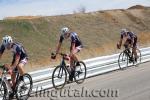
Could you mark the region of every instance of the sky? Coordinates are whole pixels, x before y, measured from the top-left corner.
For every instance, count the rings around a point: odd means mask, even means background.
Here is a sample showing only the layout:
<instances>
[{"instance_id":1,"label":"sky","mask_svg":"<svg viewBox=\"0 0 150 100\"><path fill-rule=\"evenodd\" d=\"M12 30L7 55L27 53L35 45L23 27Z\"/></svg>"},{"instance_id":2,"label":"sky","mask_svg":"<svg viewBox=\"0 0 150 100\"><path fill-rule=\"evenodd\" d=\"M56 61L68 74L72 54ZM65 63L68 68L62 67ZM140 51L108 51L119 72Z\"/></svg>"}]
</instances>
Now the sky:
<instances>
[{"instance_id":1,"label":"sky","mask_svg":"<svg viewBox=\"0 0 150 100\"><path fill-rule=\"evenodd\" d=\"M49 16L67 14L71 14L75 11L77 12L81 8L85 8L86 10L86 12L98 11L99 10L117 9L127 8L134 5L139 5L150 6L150 0L0 0L0 19L2 19L6 17L21 16L37 16L35 15L42 16Z\"/></svg>"}]
</instances>

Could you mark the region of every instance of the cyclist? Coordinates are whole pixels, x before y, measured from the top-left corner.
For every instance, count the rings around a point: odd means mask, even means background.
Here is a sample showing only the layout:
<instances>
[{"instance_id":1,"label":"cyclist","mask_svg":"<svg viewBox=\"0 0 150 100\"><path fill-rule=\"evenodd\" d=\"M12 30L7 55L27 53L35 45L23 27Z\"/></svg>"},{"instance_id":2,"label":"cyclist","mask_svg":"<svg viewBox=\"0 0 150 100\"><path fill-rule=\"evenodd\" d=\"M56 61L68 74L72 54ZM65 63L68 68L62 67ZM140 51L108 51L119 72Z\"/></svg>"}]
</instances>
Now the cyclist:
<instances>
[{"instance_id":1,"label":"cyclist","mask_svg":"<svg viewBox=\"0 0 150 100\"><path fill-rule=\"evenodd\" d=\"M117 44L117 48L120 49L122 44L123 39L125 39L124 47L129 50L128 52L131 53L130 51L129 48L132 47L132 51L135 57L135 61L137 61L137 51L136 53L137 45L137 35L135 33L131 32L126 29L121 29L121 35L119 43ZM133 61L133 58L130 58L130 61Z\"/></svg>"},{"instance_id":2,"label":"cyclist","mask_svg":"<svg viewBox=\"0 0 150 100\"><path fill-rule=\"evenodd\" d=\"M15 71L19 71L20 75L20 80L23 80L23 77L24 73L25 73L23 68L27 62L28 58L27 54L23 46L19 43L17 43L13 42L13 40L11 36L6 35L6 36L3 37L2 41L2 45L0 47L0 58L1 58L3 54L6 49L9 50L11 50L13 54L13 58L12 62L10 66L6 65L7 68L9 68L9 72L11 73L12 86L12 90L14 90L16 83L15 85L16 81L16 74L12 72ZM13 93L9 96L13 96L14 95Z\"/></svg>"},{"instance_id":3,"label":"cyclist","mask_svg":"<svg viewBox=\"0 0 150 100\"><path fill-rule=\"evenodd\" d=\"M69 81L73 81L73 77L75 72L75 67L76 66L80 65L79 64L79 62L77 61L79 61L76 55L83 47L82 43L77 34L78 33L72 32L70 31L68 27L64 27L61 29L61 33L58 45L56 49L56 53L53 57L53 59L55 59L57 54L57 52L58 54L61 47L62 43L64 39L67 39L71 41L70 51L69 58L70 56L70 61L71 75L69 77ZM72 62L76 61L77 62L76 65L73 65L75 64Z\"/></svg>"}]
</instances>

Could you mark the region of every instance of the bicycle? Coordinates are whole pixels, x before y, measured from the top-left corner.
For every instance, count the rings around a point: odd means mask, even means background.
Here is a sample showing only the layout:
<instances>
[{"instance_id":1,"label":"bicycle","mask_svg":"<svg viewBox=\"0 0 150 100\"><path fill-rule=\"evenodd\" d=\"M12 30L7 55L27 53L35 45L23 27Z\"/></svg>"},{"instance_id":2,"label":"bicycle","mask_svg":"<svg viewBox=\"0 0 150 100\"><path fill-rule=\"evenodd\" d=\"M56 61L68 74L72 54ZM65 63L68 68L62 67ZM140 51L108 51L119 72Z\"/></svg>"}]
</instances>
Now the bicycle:
<instances>
[{"instance_id":1,"label":"bicycle","mask_svg":"<svg viewBox=\"0 0 150 100\"><path fill-rule=\"evenodd\" d=\"M8 70L7 67L6 69L4 65L0 65L0 67L2 70L2 74L0 84L0 92L3 99L4 100L9 100L13 98L9 96L12 95L10 94L16 95L16 99L19 100L27 100L29 97L32 90L33 84L32 79L30 75L26 73L23 75L23 80L21 80L19 79L20 75L18 71L17 70L12 72L16 73L16 83L14 91L11 87L11 79L8 79L7 74L8 74Z\"/></svg>"},{"instance_id":2,"label":"bicycle","mask_svg":"<svg viewBox=\"0 0 150 100\"><path fill-rule=\"evenodd\" d=\"M69 60L65 57L67 57L67 55L62 53L58 53L60 56L61 54L62 59L60 65L57 66L54 70L52 74L52 83L54 88L57 89L62 89L65 85L67 81L67 77L70 75L71 75L70 67L66 65L65 60ZM74 77L73 77L75 82L78 84L79 84L83 83L86 77L86 66L84 62L83 61L79 61L79 66L76 66L75 68L75 72ZM74 61L74 65L76 65L76 61ZM53 55L52 53L51 55Z\"/></svg>"},{"instance_id":3,"label":"bicycle","mask_svg":"<svg viewBox=\"0 0 150 100\"><path fill-rule=\"evenodd\" d=\"M128 48L126 48L123 50L124 51L120 53L118 60L118 64L120 69L124 68L129 66L129 62L131 66L132 65L138 66L141 62L141 51L138 49L136 49L137 54L137 58L136 59L133 53L134 52L130 52L132 51Z\"/></svg>"}]
</instances>

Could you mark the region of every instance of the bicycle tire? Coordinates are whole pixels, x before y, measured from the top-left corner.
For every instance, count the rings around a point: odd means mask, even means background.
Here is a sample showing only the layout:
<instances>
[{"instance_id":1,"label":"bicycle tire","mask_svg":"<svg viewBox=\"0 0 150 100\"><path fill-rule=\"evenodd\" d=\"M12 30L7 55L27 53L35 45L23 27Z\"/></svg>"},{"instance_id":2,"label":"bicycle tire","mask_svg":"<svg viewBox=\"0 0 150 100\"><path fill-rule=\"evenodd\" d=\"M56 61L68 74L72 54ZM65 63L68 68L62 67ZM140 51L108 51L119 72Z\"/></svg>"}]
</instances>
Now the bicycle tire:
<instances>
[{"instance_id":1,"label":"bicycle tire","mask_svg":"<svg viewBox=\"0 0 150 100\"><path fill-rule=\"evenodd\" d=\"M129 59L128 56L125 54L125 51L122 52L119 54L118 63L120 69L123 69L123 65L126 64L124 67L127 67L128 66L128 59ZM125 62L124 64L121 63ZM125 61L126 61L126 62Z\"/></svg>"},{"instance_id":2,"label":"bicycle tire","mask_svg":"<svg viewBox=\"0 0 150 100\"><path fill-rule=\"evenodd\" d=\"M18 81L16 87L17 85L16 90L17 91L16 96L17 100L27 100L30 96L32 89L33 85L32 76L31 78L30 74L26 73L23 75L23 78L24 80L20 80ZM19 83L20 85L22 81L23 82L25 83L25 78L25 77L29 79L29 83L27 84L30 84L28 91L29 92L25 95L20 94L22 95L19 95L18 91L20 91Z\"/></svg>"},{"instance_id":3,"label":"bicycle tire","mask_svg":"<svg viewBox=\"0 0 150 100\"><path fill-rule=\"evenodd\" d=\"M7 100L7 93L8 95L6 83L2 81L0 88L0 90L1 94L0 94L2 97L3 99L1 100ZM1 92L1 90L3 86L4 91L3 89ZM2 91L3 91L5 92L3 94Z\"/></svg>"},{"instance_id":4,"label":"bicycle tire","mask_svg":"<svg viewBox=\"0 0 150 100\"><path fill-rule=\"evenodd\" d=\"M84 62L83 61L79 61L80 66L77 66L76 66L75 70L75 74L74 78L76 83L79 84L83 83L86 78L86 66ZM79 75L81 75L81 74L84 76L79 78ZM83 68L82 70L81 68L82 66ZM76 67L80 67L78 68ZM83 72L83 70L84 70L84 71ZM82 73L83 73L84 74L82 74ZM77 77L78 77L78 78L77 79Z\"/></svg>"},{"instance_id":5,"label":"bicycle tire","mask_svg":"<svg viewBox=\"0 0 150 100\"><path fill-rule=\"evenodd\" d=\"M54 88L58 90L61 89L64 87L67 81L67 73L66 70L62 67L61 66L57 66L54 70L52 74L52 83ZM64 82L61 83L61 81L59 81L60 78L64 78ZM58 79L56 79L56 82L55 82L55 78L58 78ZM63 77L63 74L66 75ZM59 82L59 83L61 83L61 84L57 84ZM57 74L55 75L55 74ZM58 82L57 81L58 81Z\"/></svg>"}]
</instances>

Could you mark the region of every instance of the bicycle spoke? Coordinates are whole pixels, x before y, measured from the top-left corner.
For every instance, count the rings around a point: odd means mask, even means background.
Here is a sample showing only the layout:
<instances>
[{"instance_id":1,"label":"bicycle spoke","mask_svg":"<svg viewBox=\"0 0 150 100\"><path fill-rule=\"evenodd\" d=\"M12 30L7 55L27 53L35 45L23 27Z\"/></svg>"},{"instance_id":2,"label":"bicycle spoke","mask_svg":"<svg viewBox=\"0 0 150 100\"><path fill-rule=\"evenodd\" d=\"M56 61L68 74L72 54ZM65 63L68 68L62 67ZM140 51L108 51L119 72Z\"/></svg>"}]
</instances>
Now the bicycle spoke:
<instances>
[{"instance_id":1,"label":"bicycle spoke","mask_svg":"<svg viewBox=\"0 0 150 100\"><path fill-rule=\"evenodd\" d=\"M25 74L23 77L23 80L18 82L17 87L17 93L16 94L18 99L27 99L29 96L32 89L32 79L30 75L29 74Z\"/></svg>"},{"instance_id":2,"label":"bicycle spoke","mask_svg":"<svg viewBox=\"0 0 150 100\"><path fill-rule=\"evenodd\" d=\"M121 52L123 53L120 53L118 60L118 64L120 69L121 69L128 66L128 56L124 53L126 52Z\"/></svg>"},{"instance_id":3,"label":"bicycle spoke","mask_svg":"<svg viewBox=\"0 0 150 100\"><path fill-rule=\"evenodd\" d=\"M76 66L75 71L75 76L74 76L76 83L81 84L79 83L83 83L83 82L86 77L86 67L84 63L85 62L80 62L80 66Z\"/></svg>"},{"instance_id":4,"label":"bicycle spoke","mask_svg":"<svg viewBox=\"0 0 150 100\"><path fill-rule=\"evenodd\" d=\"M59 89L63 88L67 80L67 74L65 69L60 67L61 66L57 66L54 70L52 76L52 83L55 89Z\"/></svg>"}]
</instances>

